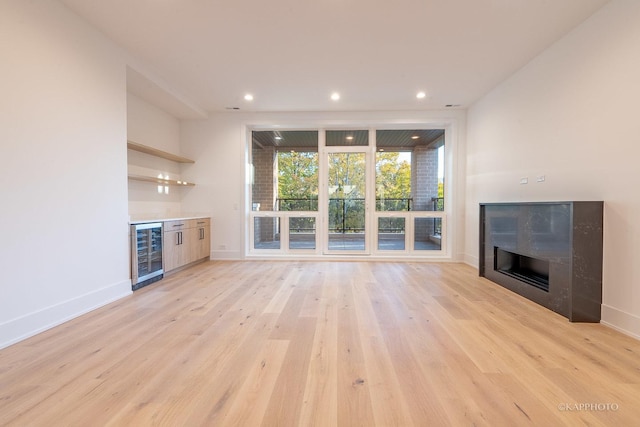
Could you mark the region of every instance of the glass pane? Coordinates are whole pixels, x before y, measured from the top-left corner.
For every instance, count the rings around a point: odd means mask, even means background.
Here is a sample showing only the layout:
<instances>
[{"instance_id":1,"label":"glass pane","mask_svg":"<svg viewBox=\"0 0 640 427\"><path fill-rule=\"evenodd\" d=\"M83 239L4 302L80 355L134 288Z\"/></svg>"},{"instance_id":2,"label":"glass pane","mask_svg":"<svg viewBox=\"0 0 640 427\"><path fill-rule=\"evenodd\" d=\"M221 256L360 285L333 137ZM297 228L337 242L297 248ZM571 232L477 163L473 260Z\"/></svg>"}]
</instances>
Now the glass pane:
<instances>
[{"instance_id":1,"label":"glass pane","mask_svg":"<svg viewBox=\"0 0 640 427\"><path fill-rule=\"evenodd\" d=\"M317 210L318 184L318 159L317 155L318 145L318 131L252 131L252 211L294 210Z\"/></svg>"},{"instance_id":2,"label":"glass pane","mask_svg":"<svg viewBox=\"0 0 640 427\"><path fill-rule=\"evenodd\" d=\"M444 165L445 133L444 129L416 129L414 130L377 130L376 135L376 196L377 200L376 207L377 211L404 210L408 204L411 210L418 211L444 211ZM408 202L391 200L399 198L410 198ZM402 160L406 160L409 164L402 166ZM392 180L395 172L397 179ZM410 182L406 183L407 174Z\"/></svg>"},{"instance_id":3,"label":"glass pane","mask_svg":"<svg viewBox=\"0 0 640 427\"><path fill-rule=\"evenodd\" d=\"M316 249L316 218L312 217L291 217L289 220L289 249Z\"/></svg>"},{"instance_id":4,"label":"glass pane","mask_svg":"<svg viewBox=\"0 0 640 427\"><path fill-rule=\"evenodd\" d=\"M280 249L280 223L279 218L271 217L254 217L254 249Z\"/></svg>"},{"instance_id":5,"label":"glass pane","mask_svg":"<svg viewBox=\"0 0 640 427\"><path fill-rule=\"evenodd\" d=\"M412 202L411 193L411 152L387 151L376 151L376 211L410 211Z\"/></svg>"},{"instance_id":6,"label":"glass pane","mask_svg":"<svg viewBox=\"0 0 640 427\"><path fill-rule=\"evenodd\" d=\"M405 250L405 218L378 218L378 250Z\"/></svg>"},{"instance_id":7,"label":"glass pane","mask_svg":"<svg viewBox=\"0 0 640 427\"><path fill-rule=\"evenodd\" d=\"M338 131L326 131L326 146L369 146L369 134L368 130L340 130Z\"/></svg>"},{"instance_id":8,"label":"glass pane","mask_svg":"<svg viewBox=\"0 0 640 427\"><path fill-rule=\"evenodd\" d=\"M414 235L414 250L441 250L441 227L442 223L441 218L415 218Z\"/></svg>"},{"instance_id":9,"label":"glass pane","mask_svg":"<svg viewBox=\"0 0 640 427\"><path fill-rule=\"evenodd\" d=\"M328 183L329 199L328 214L329 250L365 250L365 153L329 153Z\"/></svg>"},{"instance_id":10,"label":"glass pane","mask_svg":"<svg viewBox=\"0 0 640 427\"><path fill-rule=\"evenodd\" d=\"M276 203L276 209L283 211L318 211L318 152L306 152L292 150L294 149L277 153L277 179L278 197Z\"/></svg>"}]
</instances>

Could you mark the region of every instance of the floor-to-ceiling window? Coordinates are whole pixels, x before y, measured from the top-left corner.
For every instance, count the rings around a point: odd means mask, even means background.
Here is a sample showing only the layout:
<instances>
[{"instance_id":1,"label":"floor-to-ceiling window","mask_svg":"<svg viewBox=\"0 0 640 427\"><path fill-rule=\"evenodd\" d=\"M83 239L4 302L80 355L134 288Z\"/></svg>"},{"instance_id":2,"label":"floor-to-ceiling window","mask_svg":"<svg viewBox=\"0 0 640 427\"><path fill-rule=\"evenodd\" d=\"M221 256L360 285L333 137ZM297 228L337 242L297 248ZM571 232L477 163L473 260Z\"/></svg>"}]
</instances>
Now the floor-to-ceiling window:
<instances>
[{"instance_id":1,"label":"floor-to-ceiling window","mask_svg":"<svg viewBox=\"0 0 640 427\"><path fill-rule=\"evenodd\" d=\"M402 130L376 130L376 202L377 250L382 251L440 251L442 247L442 225L444 206L444 130L440 129L423 130L419 129L406 129Z\"/></svg>"},{"instance_id":2,"label":"floor-to-ceiling window","mask_svg":"<svg viewBox=\"0 0 640 427\"><path fill-rule=\"evenodd\" d=\"M353 255L395 256L403 255L426 256L442 253L446 227L444 165L445 129L380 129L259 130L251 131L250 167L251 171L251 210L247 227L250 245L248 255L283 255L330 256Z\"/></svg>"},{"instance_id":3,"label":"floor-to-ceiling window","mask_svg":"<svg viewBox=\"0 0 640 427\"><path fill-rule=\"evenodd\" d=\"M252 209L250 233L252 244L252 250L305 252L314 251L318 248L317 237L318 202L318 131L253 131L251 144L252 184Z\"/></svg>"}]
</instances>

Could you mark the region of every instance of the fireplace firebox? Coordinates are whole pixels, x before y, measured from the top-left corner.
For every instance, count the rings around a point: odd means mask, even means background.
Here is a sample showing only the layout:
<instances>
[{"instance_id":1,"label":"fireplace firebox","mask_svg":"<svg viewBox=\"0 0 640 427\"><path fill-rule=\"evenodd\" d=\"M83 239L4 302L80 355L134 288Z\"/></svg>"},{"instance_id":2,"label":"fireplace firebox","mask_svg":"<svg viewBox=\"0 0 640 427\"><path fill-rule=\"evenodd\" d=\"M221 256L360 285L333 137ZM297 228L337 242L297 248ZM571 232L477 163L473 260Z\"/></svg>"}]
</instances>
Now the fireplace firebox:
<instances>
[{"instance_id":1,"label":"fireplace firebox","mask_svg":"<svg viewBox=\"0 0 640 427\"><path fill-rule=\"evenodd\" d=\"M602 291L603 201L590 202L540 202L518 203L480 203L480 256L479 269L480 275L576 322L600 322Z\"/></svg>"},{"instance_id":2,"label":"fireplace firebox","mask_svg":"<svg viewBox=\"0 0 640 427\"><path fill-rule=\"evenodd\" d=\"M522 281L530 285L547 292L549 291L549 261L518 254L503 250L494 246L494 270Z\"/></svg>"}]
</instances>

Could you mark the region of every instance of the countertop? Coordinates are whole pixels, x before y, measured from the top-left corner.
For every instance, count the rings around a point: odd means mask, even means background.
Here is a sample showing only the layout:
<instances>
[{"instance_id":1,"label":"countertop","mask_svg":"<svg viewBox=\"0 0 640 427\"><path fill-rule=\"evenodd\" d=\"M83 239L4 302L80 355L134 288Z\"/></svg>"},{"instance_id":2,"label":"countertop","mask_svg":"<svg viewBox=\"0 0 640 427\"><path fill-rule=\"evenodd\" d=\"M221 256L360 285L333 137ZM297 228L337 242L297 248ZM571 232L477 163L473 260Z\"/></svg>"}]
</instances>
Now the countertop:
<instances>
[{"instance_id":1,"label":"countertop","mask_svg":"<svg viewBox=\"0 0 640 427\"><path fill-rule=\"evenodd\" d=\"M129 222L131 225L148 223L169 221L182 220L198 219L205 218L210 218L209 216L203 215L195 215L193 216L167 217L159 218L150 218L131 220Z\"/></svg>"}]
</instances>

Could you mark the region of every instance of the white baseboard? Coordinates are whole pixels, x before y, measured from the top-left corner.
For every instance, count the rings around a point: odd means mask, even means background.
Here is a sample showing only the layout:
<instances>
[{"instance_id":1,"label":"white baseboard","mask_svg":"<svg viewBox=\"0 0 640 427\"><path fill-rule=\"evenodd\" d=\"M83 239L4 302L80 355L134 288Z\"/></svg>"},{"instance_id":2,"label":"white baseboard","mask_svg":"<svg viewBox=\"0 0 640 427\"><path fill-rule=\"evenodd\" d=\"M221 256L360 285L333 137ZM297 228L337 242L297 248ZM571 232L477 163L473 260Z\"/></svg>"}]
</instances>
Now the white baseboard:
<instances>
[{"instance_id":1,"label":"white baseboard","mask_svg":"<svg viewBox=\"0 0 640 427\"><path fill-rule=\"evenodd\" d=\"M215 250L210 252L210 260L242 260L243 258L240 252L235 250Z\"/></svg>"},{"instance_id":2,"label":"white baseboard","mask_svg":"<svg viewBox=\"0 0 640 427\"><path fill-rule=\"evenodd\" d=\"M477 269L478 269L479 263L479 259L477 256L467 255L469 254L464 254L463 262Z\"/></svg>"},{"instance_id":3,"label":"white baseboard","mask_svg":"<svg viewBox=\"0 0 640 427\"><path fill-rule=\"evenodd\" d=\"M640 339L640 317L623 311L605 304L602 304L601 309L601 323L618 331L637 339Z\"/></svg>"},{"instance_id":4,"label":"white baseboard","mask_svg":"<svg viewBox=\"0 0 640 427\"><path fill-rule=\"evenodd\" d=\"M0 349L4 348L75 318L124 297L132 294L130 279L122 281L88 293L24 315L10 320L0 324Z\"/></svg>"}]
</instances>

